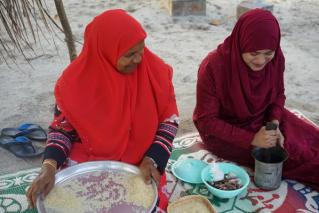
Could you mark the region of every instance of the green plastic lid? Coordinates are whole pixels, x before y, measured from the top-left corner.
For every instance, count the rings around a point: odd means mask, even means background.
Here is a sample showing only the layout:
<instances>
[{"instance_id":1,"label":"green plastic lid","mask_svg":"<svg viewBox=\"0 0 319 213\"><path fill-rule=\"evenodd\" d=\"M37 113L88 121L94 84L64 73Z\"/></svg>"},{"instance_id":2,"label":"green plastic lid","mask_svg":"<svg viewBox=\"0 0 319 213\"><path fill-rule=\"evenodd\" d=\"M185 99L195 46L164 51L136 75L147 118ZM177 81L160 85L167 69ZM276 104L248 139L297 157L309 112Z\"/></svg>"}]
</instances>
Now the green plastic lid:
<instances>
[{"instance_id":1,"label":"green plastic lid","mask_svg":"<svg viewBox=\"0 0 319 213\"><path fill-rule=\"evenodd\" d=\"M176 161L172 166L172 173L179 179L185 182L196 184L203 183L202 179L201 178L201 173L202 171L208 164L200 160L192 158L186 158L188 159L184 159Z\"/></svg>"}]
</instances>

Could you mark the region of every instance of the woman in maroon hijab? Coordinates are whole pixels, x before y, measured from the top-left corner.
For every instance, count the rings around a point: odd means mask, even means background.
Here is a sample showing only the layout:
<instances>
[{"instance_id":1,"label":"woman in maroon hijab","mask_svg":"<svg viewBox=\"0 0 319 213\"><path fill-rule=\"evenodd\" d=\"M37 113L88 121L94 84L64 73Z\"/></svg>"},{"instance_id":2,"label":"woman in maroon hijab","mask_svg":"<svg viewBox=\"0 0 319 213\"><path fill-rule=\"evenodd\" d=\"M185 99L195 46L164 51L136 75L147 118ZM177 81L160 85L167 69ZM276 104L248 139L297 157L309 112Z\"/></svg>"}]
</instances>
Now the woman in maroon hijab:
<instances>
[{"instance_id":1,"label":"woman in maroon hijab","mask_svg":"<svg viewBox=\"0 0 319 213\"><path fill-rule=\"evenodd\" d=\"M194 122L204 142L211 151L220 157L237 162L253 168L253 159L250 154L253 147L269 148L275 146L277 141L289 152L289 158L284 165L283 177L292 179L306 183L319 190L319 129L313 125L299 118L284 108L285 98L283 77L285 66L285 60L280 45L280 29L277 20L270 12L259 9L255 9L243 14L236 24L230 36L203 60L198 71L197 94L197 102L193 117ZM265 123L270 121L279 125L279 129L270 131L265 129Z\"/></svg>"}]
</instances>

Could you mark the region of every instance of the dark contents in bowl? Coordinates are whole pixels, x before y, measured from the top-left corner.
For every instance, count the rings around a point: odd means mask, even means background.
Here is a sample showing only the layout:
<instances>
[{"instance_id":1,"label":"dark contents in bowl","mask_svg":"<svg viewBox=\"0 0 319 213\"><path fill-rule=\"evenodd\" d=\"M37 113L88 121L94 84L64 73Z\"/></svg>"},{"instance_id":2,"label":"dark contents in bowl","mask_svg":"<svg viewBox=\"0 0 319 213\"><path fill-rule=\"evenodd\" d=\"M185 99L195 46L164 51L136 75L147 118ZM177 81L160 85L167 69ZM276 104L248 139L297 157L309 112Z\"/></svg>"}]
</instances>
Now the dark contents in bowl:
<instances>
[{"instance_id":1,"label":"dark contents in bowl","mask_svg":"<svg viewBox=\"0 0 319 213\"><path fill-rule=\"evenodd\" d=\"M240 179L236 177L237 176L232 173L227 173L224 175L224 179L219 181L208 181L209 184L213 187L218 188L216 189L227 190L235 190L241 188L242 186Z\"/></svg>"}]
</instances>

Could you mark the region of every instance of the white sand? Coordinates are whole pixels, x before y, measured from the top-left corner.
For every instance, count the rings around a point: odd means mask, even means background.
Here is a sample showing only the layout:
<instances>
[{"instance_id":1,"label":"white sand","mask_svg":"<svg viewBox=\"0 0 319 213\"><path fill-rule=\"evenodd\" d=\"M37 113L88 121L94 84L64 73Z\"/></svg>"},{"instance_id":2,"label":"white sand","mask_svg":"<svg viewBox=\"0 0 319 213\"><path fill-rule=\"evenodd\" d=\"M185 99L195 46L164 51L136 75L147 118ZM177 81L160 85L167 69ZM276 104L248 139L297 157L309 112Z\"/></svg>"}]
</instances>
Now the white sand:
<instances>
[{"instance_id":1,"label":"white sand","mask_svg":"<svg viewBox=\"0 0 319 213\"><path fill-rule=\"evenodd\" d=\"M207 0L207 17L186 17L172 18L164 8L162 8L159 0L132 0L128 1L112 0L68 0L64 2L69 20L76 38L81 41L85 25L96 15L107 9L114 8L121 8L126 9L141 22L148 34L147 43L148 47L174 67L174 83L177 100L183 122L180 129L180 134L193 128L191 122L192 113L195 103L195 87L198 66L203 58L229 35L235 22L236 7L240 0ZM319 101L319 69L317 64L319 56L319 0L273 0L274 6L274 14L278 17L282 30L282 48L286 57L286 70L285 77L287 101L287 106L298 109L313 120L318 123ZM53 90L56 79L69 62L68 53L64 41L56 40L58 51L56 51L49 34L46 34L51 42L42 41L42 49L39 45L33 46L39 57L35 57L31 62L32 67L24 61L23 57L16 53L19 68L13 64L8 68L5 63L0 64L0 128L14 126L22 122L31 122L38 123L46 127L51 122L54 102ZM209 20L218 18L225 20L224 24L217 26L209 25ZM52 16L56 14L52 1L48 1ZM81 45L77 43L77 50L80 51ZM59 33L62 39L63 35Z\"/></svg>"}]
</instances>

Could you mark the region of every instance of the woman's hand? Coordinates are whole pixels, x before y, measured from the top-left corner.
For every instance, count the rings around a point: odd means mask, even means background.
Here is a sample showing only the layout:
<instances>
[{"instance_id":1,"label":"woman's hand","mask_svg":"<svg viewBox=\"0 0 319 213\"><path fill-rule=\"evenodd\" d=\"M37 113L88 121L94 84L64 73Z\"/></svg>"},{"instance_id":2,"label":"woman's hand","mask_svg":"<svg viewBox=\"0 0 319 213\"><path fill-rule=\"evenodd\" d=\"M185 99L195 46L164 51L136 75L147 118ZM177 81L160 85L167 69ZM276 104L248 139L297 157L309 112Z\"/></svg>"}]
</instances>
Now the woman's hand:
<instances>
[{"instance_id":1,"label":"woman's hand","mask_svg":"<svg viewBox=\"0 0 319 213\"><path fill-rule=\"evenodd\" d=\"M278 137L277 132L279 130L266 130L264 125L255 135L253 140L251 144L254 146L262 148L270 148L276 146L277 141Z\"/></svg>"},{"instance_id":2,"label":"woman's hand","mask_svg":"<svg viewBox=\"0 0 319 213\"><path fill-rule=\"evenodd\" d=\"M45 197L48 194L53 187L55 182L55 176L56 170L52 165L44 164L43 163L40 173L32 183L30 187L27 192L27 198L31 207L34 208L36 203L37 196L41 195L42 193Z\"/></svg>"},{"instance_id":3,"label":"woman's hand","mask_svg":"<svg viewBox=\"0 0 319 213\"><path fill-rule=\"evenodd\" d=\"M161 176L159 171L156 166L156 165L153 160L149 157L146 156L142 161L139 167L141 171L141 172L146 184L151 184L151 178L153 178L157 186L159 185L160 181L160 176Z\"/></svg>"}]
</instances>

